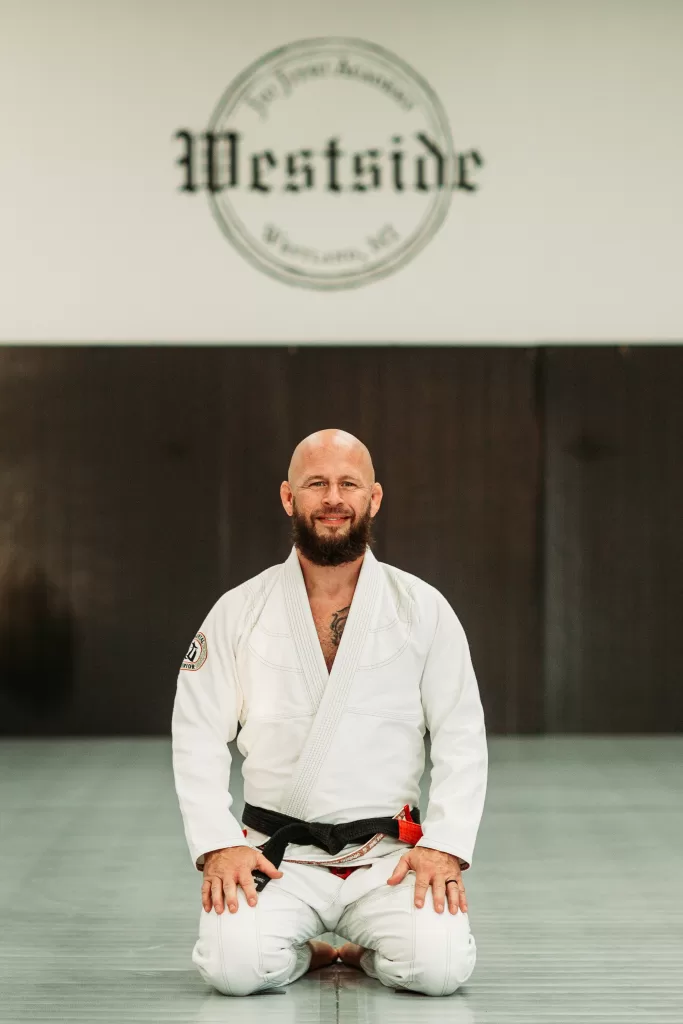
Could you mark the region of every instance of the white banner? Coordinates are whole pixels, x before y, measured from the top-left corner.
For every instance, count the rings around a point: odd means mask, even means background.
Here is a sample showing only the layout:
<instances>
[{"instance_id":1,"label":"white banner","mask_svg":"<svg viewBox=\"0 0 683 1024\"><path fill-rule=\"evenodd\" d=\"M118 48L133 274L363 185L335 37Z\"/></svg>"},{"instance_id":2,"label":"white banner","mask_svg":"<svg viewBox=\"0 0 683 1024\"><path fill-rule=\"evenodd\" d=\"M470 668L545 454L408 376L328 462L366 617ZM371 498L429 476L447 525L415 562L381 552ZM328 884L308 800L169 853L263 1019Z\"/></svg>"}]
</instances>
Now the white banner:
<instances>
[{"instance_id":1,"label":"white banner","mask_svg":"<svg viewBox=\"0 0 683 1024\"><path fill-rule=\"evenodd\" d=\"M683 156L683 3L664 0L480 0L473 2L354 0L337 5L301 0L246 4L221 0L118 0L1 0L0 71L3 144L0 165L0 338L3 342L126 343L638 343L683 341L681 255Z\"/></svg>"}]
</instances>

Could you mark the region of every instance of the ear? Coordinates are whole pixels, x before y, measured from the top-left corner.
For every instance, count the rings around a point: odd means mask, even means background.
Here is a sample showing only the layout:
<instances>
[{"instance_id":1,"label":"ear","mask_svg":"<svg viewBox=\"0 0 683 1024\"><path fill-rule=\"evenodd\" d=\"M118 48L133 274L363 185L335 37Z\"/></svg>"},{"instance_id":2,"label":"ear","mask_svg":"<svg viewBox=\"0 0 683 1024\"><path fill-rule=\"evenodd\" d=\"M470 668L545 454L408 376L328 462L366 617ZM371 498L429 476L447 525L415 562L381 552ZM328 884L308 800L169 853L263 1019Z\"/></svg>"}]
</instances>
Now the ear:
<instances>
[{"instance_id":1,"label":"ear","mask_svg":"<svg viewBox=\"0 0 683 1024\"><path fill-rule=\"evenodd\" d=\"M381 485L379 482L375 482L372 487L371 494L371 516L373 519L379 510L383 496L383 490Z\"/></svg>"},{"instance_id":2,"label":"ear","mask_svg":"<svg viewBox=\"0 0 683 1024\"><path fill-rule=\"evenodd\" d=\"M280 486L280 495L283 507L287 514L290 518L293 514L292 500L293 496L292 491L288 481L283 481Z\"/></svg>"}]
</instances>

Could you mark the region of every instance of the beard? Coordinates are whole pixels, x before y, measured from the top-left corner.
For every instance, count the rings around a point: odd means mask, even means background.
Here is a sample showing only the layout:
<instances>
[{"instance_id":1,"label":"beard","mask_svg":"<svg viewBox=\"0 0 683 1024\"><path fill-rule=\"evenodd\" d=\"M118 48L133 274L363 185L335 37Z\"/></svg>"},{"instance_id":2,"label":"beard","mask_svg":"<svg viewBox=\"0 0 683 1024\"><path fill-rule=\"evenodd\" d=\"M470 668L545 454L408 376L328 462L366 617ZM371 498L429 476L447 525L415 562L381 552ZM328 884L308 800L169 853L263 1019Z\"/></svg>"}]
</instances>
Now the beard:
<instances>
[{"instance_id":1,"label":"beard","mask_svg":"<svg viewBox=\"0 0 683 1024\"><path fill-rule=\"evenodd\" d=\"M315 529L315 519L321 512L314 513L308 518L299 512L293 500L293 514L291 518L291 536L294 544L304 557L317 566L337 566L355 561L365 554L366 548L373 543L372 528L373 521L370 513L370 501L363 515L356 517L353 512L348 531L341 536L319 536Z\"/></svg>"}]
</instances>

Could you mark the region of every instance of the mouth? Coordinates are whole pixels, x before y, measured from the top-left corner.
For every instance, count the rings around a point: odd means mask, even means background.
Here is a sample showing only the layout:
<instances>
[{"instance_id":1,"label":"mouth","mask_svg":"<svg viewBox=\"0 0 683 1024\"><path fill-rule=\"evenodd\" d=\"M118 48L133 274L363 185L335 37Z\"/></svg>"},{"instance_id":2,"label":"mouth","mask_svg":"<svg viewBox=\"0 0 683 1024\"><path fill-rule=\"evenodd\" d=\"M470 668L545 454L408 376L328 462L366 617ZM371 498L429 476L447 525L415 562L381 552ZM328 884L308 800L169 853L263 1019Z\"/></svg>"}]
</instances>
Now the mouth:
<instances>
[{"instance_id":1,"label":"mouth","mask_svg":"<svg viewBox=\"0 0 683 1024\"><path fill-rule=\"evenodd\" d=\"M318 521L325 525L334 526L340 525L347 521L350 517L349 516L335 515L325 516L317 517Z\"/></svg>"}]
</instances>

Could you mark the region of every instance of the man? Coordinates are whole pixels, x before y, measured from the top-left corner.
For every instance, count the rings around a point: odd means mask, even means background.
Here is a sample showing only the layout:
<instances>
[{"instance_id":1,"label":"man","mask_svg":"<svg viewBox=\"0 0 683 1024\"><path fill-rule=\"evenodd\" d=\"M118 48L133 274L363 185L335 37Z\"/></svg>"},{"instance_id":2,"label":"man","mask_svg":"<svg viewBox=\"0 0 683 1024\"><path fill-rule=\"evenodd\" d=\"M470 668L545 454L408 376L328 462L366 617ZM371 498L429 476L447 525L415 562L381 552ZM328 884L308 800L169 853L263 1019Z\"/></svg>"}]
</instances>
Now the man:
<instances>
[{"instance_id":1,"label":"man","mask_svg":"<svg viewBox=\"0 0 683 1024\"><path fill-rule=\"evenodd\" d=\"M192 860L204 876L199 934L192 959L207 982L226 995L245 995L286 986L307 972L341 959L388 986L434 995L452 994L471 975L477 957L461 872L469 868L485 799L488 761L483 710L463 628L447 601L437 590L413 575L377 561L367 543L383 497L367 447L347 432L326 429L304 439L296 448L279 495L291 520L294 544L288 559L224 594L209 613L182 663L173 712L173 764L178 798ZM229 742L236 738L244 758L244 831L231 812ZM419 826L419 783L425 763L424 733L430 731L433 769L426 820ZM313 938L328 929L349 940L339 949Z\"/></svg>"}]
</instances>

